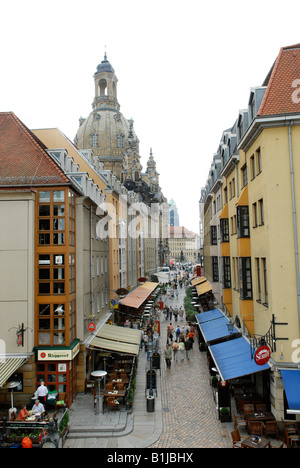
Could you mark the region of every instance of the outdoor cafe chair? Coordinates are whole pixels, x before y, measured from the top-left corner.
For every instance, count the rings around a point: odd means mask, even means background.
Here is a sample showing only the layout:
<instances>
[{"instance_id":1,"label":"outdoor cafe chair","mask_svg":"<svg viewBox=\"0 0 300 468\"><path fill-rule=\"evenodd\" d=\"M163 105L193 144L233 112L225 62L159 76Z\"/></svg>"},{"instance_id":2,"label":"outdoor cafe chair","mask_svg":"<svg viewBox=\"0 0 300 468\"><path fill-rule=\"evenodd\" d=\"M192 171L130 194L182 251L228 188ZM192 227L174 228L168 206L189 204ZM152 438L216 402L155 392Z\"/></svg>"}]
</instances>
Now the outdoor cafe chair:
<instances>
[{"instance_id":1,"label":"outdoor cafe chair","mask_svg":"<svg viewBox=\"0 0 300 468\"><path fill-rule=\"evenodd\" d=\"M249 431L251 435L263 436L264 425L261 421L250 421L249 424Z\"/></svg>"},{"instance_id":2,"label":"outdoor cafe chair","mask_svg":"<svg viewBox=\"0 0 300 468\"><path fill-rule=\"evenodd\" d=\"M117 378L117 373L111 373L110 376L110 380L116 380Z\"/></svg>"},{"instance_id":3,"label":"outdoor cafe chair","mask_svg":"<svg viewBox=\"0 0 300 468\"><path fill-rule=\"evenodd\" d=\"M105 389L109 391L112 391L113 389L113 383L112 382L108 382L107 384L106 382L106 386Z\"/></svg>"},{"instance_id":4,"label":"outdoor cafe chair","mask_svg":"<svg viewBox=\"0 0 300 468\"><path fill-rule=\"evenodd\" d=\"M240 434L239 429L235 429L231 434L232 440L233 448L242 448L241 445L241 438Z\"/></svg>"},{"instance_id":5,"label":"outdoor cafe chair","mask_svg":"<svg viewBox=\"0 0 300 468\"><path fill-rule=\"evenodd\" d=\"M278 426L277 421L266 421L265 426L265 434L268 439L269 435L275 435L277 440L278 438Z\"/></svg>"},{"instance_id":6,"label":"outdoor cafe chair","mask_svg":"<svg viewBox=\"0 0 300 468\"><path fill-rule=\"evenodd\" d=\"M255 408L253 404L244 404L244 413L255 413Z\"/></svg>"},{"instance_id":7,"label":"outdoor cafe chair","mask_svg":"<svg viewBox=\"0 0 300 468\"><path fill-rule=\"evenodd\" d=\"M108 413L110 409L110 408L114 408L115 409L119 407L119 404L118 399L117 401L115 397L107 397L107 401Z\"/></svg>"},{"instance_id":8,"label":"outdoor cafe chair","mask_svg":"<svg viewBox=\"0 0 300 468\"><path fill-rule=\"evenodd\" d=\"M233 414L235 422L235 427L236 429L241 428L246 428L247 426L247 422L244 418L243 416L237 416L234 414Z\"/></svg>"},{"instance_id":9,"label":"outdoor cafe chair","mask_svg":"<svg viewBox=\"0 0 300 468\"><path fill-rule=\"evenodd\" d=\"M256 407L256 412L258 412L262 411L263 413L267 411L266 405L262 403L258 403L254 406Z\"/></svg>"}]
</instances>

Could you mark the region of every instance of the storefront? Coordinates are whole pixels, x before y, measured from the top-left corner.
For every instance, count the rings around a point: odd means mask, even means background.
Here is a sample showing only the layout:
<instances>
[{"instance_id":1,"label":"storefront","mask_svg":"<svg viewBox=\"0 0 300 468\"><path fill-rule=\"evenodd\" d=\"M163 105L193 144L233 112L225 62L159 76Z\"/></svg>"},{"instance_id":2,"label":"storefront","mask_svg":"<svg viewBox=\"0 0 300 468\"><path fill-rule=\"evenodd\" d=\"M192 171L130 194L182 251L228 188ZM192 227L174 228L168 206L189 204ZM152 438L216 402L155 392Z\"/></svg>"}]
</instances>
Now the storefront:
<instances>
[{"instance_id":1,"label":"storefront","mask_svg":"<svg viewBox=\"0 0 300 468\"><path fill-rule=\"evenodd\" d=\"M70 347L56 348L40 348L36 349L37 355L36 369L37 375L37 382L44 381L49 392L57 391L59 395L64 397L68 407L70 407L76 396L77 390L77 358L80 348L80 343L77 338Z\"/></svg>"}]
</instances>

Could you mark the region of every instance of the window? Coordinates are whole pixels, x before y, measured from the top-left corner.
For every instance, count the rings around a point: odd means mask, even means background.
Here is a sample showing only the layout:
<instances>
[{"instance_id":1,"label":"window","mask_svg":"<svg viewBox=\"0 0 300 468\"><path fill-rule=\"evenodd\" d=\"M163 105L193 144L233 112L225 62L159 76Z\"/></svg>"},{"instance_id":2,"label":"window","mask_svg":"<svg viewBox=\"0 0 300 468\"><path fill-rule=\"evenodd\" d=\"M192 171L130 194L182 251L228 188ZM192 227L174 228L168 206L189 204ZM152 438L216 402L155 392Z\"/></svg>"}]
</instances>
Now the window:
<instances>
[{"instance_id":1,"label":"window","mask_svg":"<svg viewBox=\"0 0 300 468\"><path fill-rule=\"evenodd\" d=\"M221 242L229 242L229 222L228 218L224 218L220 219L220 224L221 238Z\"/></svg>"},{"instance_id":2,"label":"window","mask_svg":"<svg viewBox=\"0 0 300 468\"><path fill-rule=\"evenodd\" d=\"M218 282L219 280L218 263L218 258L217 256L213 256L212 259L212 268L213 278L213 282Z\"/></svg>"},{"instance_id":3,"label":"window","mask_svg":"<svg viewBox=\"0 0 300 468\"><path fill-rule=\"evenodd\" d=\"M97 147L98 145L98 136L96 134L92 134L91 137L91 146L93 147Z\"/></svg>"},{"instance_id":4,"label":"window","mask_svg":"<svg viewBox=\"0 0 300 468\"><path fill-rule=\"evenodd\" d=\"M259 147L256 152L256 162L257 172L257 176L262 171L261 160L261 151Z\"/></svg>"},{"instance_id":5,"label":"window","mask_svg":"<svg viewBox=\"0 0 300 468\"><path fill-rule=\"evenodd\" d=\"M262 303L266 306L268 306L268 295L267 278L267 267L266 258L262 258L263 277L264 297L264 303Z\"/></svg>"},{"instance_id":6,"label":"window","mask_svg":"<svg viewBox=\"0 0 300 468\"><path fill-rule=\"evenodd\" d=\"M261 283L260 266L260 259L258 258L255 259L256 263L256 267L257 281L258 297L257 302L261 303Z\"/></svg>"},{"instance_id":7,"label":"window","mask_svg":"<svg viewBox=\"0 0 300 468\"><path fill-rule=\"evenodd\" d=\"M231 288L231 274L230 261L230 257L223 257L223 284L224 288Z\"/></svg>"},{"instance_id":8,"label":"window","mask_svg":"<svg viewBox=\"0 0 300 468\"><path fill-rule=\"evenodd\" d=\"M240 257L239 260L239 267L240 289L240 298L244 300L248 299L252 299L252 285L251 264L251 258L249 257Z\"/></svg>"},{"instance_id":9,"label":"window","mask_svg":"<svg viewBox=\"0 0 300 468\"><path fill-rule=\"evenodd\" d=\"M211 226L210 229L211 241L211 245L217 245L217 227L215 226Z\"/></svg>"},{"instance_id":10,"label":"window","mask_svg":"<svg viewBox=\"0 0 300 468\"><path fill-rule=\"evenodd\" d=\"M259 222L260 226L264 225L264 212L263 203L263 199L261 199L258 201L259 211L259 219L260 217Z\"/></svg>"},{"instance_id":11,"label":"window","mask_svg":"<svg viewBox=\"0 0 300 468\"><path fill-rule=\"evenodd\" d=\"M250 159L250 164L251 176L251 180L255 178L256 173L255 172L255 162L254 155L252 155Z\"/></svg>"},{"instance_id":12,"label":"window","mask_svg":"<svg viewBox=\"0 0 300 468\"><path fill-rule=\"evenodd\" d=\"M257 213L257 204L255 203L253 203L252 206L253 223L253 228L256 228L258 226Z\"/></svg>"},{"instance_id":13,"label":"window","mask_svg":"<svg viewBox=\"0 0 300 468\"><path fill-rule=\"evenodd\" d=\"M237 228L238 238L248 237L250 236L249 225L249 210L248 206L238 206L237 209Z\"/></svg>"},{"instance_id":14,"label":"window","mask_svg":"<svg viewBox=\"0 0 300 468\"><path fill-rule=\"evenodd\" d=\"M248 182L247 173L247 166L245 165L241 168L242 178L242 188L246 186Z\"/></svg>"}]
</instances>

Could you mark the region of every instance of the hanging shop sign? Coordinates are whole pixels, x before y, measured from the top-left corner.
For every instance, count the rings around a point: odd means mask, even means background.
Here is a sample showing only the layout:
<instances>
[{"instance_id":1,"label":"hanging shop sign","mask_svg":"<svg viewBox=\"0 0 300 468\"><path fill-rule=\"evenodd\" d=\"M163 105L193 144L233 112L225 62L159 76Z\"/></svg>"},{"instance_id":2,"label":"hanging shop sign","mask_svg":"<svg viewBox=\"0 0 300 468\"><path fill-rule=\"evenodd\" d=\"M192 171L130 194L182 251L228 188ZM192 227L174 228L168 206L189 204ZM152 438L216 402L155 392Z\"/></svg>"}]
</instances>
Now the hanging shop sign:
<instances>
[{"instance_id":1,"label":"hanging shop sign","mask_svg":"<svg viewBox=\"0 0 300 468\"><path fill-rule=\"evenodd\" d=\"M257 349L256 349L254 358L257 365L263 366L263 365L267 364L271 357L271 351L269 347L267 346L262 346Z\"/></svg>"},{"instance_id":2,"label":"hanging shop sign","mask_svg":"<svg viewBox=\"0 0 300 468\"><path fill-rule=\"evenodd\" d=\"M91 321L88 325L88 329L90 332L94 332L96 329L96 324L92 322Z\"/></svg>"}]
</instances>

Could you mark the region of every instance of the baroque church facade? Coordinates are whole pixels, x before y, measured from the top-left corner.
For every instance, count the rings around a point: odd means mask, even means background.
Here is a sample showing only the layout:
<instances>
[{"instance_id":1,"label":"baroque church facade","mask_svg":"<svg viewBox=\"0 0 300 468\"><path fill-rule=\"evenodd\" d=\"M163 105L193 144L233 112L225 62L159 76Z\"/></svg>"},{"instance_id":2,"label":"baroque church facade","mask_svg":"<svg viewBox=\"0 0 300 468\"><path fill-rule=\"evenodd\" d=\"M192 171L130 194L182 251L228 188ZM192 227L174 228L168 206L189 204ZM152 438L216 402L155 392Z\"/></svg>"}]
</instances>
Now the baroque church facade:
<instances>
[{"instance_id":1,"label":"baroque church facade","mask_svg":"<svg viewBox=\"0 0 300 468\"><path fill-rule=\"evenodd\" d=\"M105 170L110 171L127 190L138 195L139 201L149 207L155 206L154 212L159 214L158 242L157 248L159 259L159 266L169 261L168 228L169 206L159 184L159 175L153 155L152 148L148 159L146 171L143 171L139 146L139 140L134 129L134 123L132 119L128 119L121 113L117 95L117 87L118 79L112 66L108 60L105 52L104 58L98 66L93 77L95 93L92 105L92 110L88 117L79 119L79 127L73 142L81 150L92 150L93 157L103 164Z\"/></svg>"}]
</instances>

